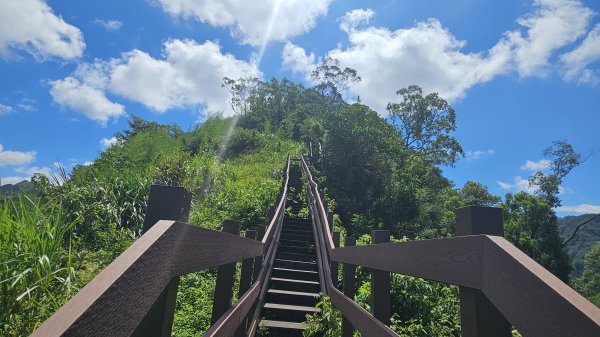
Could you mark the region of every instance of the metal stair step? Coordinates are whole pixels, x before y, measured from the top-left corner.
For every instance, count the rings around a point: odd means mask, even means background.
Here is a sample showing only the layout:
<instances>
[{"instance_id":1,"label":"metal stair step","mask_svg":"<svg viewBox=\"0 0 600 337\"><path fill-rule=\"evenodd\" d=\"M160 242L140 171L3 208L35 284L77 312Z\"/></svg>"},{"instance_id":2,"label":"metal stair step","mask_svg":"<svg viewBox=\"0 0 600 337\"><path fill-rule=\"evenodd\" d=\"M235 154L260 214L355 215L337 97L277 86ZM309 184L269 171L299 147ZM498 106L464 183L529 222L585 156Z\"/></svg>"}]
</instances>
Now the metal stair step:
<instances>
[{"instance_id":1,"label":"metal stair step","mask_svg":"<svg viewBox=\"0 0 600 337\"><path fill-rule=\"evenodd\" d=\"M320 285L318 281L301 280L291 279L279 277L271 277L271 283L270 288L275 289L292 291L313 292L315 293L320 292Z\"/></svg>"},{"instance_id":2,"label":"metal stair step","mask_svg":"<svg viewBox=\"0 0 600 337\"><path fill-rule=\"evenodd\" d=\"M318 272L314 271L304 270L292 269L288 268L274 267L273 270L273 277L277 277L281 278L301 280L314 281L318 281L318 276L319 276Z\"/></svg>"},{"instance_id":3,"label":"metal stair step","mask_svg":"<svg viewBox=\"0 0 600 337\"><path fill-rule=\"evenodd\" d=\"M290 305L285 304L269 303L264 303L264 308L272 309L287 310L293 311L310 312L314 313L319 312L322 310L319 308L306 306Z\"/></svg>"},{"instance_id":4,"label":"metal stair step","mask_svg":"<svg viewBox=\"0 0 600 337\"><path fill-rule=\"evenodd\" d=\"M293 322L282 321L268 320L261 320L260 325L263 326L276 328L295 329L299 330L303 330L307 328L305 324L301 323Z\"/></svg>"}]
</instances>

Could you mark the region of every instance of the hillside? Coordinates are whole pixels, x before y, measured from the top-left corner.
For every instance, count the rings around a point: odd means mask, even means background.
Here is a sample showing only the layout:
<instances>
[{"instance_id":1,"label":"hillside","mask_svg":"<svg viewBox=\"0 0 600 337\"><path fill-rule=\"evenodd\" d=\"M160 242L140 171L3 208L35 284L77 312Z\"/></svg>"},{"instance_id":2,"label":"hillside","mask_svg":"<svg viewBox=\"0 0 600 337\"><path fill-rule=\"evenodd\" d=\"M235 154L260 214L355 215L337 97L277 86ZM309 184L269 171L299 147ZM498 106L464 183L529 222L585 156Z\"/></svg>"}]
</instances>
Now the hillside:
<instances>
[{"instance_id":1,"label":"hillside","mask_svg":"<svg viewBox=\"0 0 600 337\"><path fill-rule=\"evenodd\" d=\"M0 195L2 196L6 196L12 194L17 194L19 193L28 191L32 189L33 187L32 183L28 181L25 180L15 184L7 184L0 186Z\"/></svg>"},{"instance_id":2,"label":"hillside","mask_svg":"<svg viewBox=\"0 0 600 337\"><path fill-rule=\"evenodd\" d=\"M592 221L571 241L567 244L566 248L572 259L574 269L571 276L577 277L583 272L583 259L585 255L600 239L600 218L597 218ZM559 219L559 228L560 234L563 240L569 237L574 231L576 226L594 215L589 214L583 214L585 215L573 216L567 216Z\"/></svg>"}]
</instances>

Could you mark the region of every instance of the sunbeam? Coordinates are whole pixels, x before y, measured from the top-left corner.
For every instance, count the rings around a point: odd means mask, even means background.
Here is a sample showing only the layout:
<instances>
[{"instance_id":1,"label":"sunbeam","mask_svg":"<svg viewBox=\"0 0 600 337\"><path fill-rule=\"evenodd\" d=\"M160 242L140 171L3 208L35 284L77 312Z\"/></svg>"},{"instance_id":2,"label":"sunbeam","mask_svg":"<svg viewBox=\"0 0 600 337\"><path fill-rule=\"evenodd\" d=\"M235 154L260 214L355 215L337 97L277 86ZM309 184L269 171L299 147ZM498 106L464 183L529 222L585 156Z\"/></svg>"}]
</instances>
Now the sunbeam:
<instances>
[{"instance_id":1,"label":"sunbeam","mask_svg":"<svg viewBox=\"0 0 600 337\"><path fill-rule=\"evenodd\" d=\"M261 47L256 61L256 65L259 66L261 62L266 48L277 18L280 7L283 0L276 0L273 9L269 23L267 27L267 30Z\"/></svg>"}]
</instances>

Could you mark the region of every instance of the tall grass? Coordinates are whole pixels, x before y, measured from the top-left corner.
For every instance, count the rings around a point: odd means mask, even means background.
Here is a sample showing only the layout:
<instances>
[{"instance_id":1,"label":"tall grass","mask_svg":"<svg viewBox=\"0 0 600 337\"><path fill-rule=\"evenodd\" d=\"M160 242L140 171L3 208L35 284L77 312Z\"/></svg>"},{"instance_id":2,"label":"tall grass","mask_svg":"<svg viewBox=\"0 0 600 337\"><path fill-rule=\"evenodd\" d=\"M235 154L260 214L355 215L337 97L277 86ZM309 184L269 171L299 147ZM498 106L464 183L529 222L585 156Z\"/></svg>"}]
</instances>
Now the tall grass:
<instances>
[{"instance_id":1,"label":"tall grass","mask_svg":"<svg viewBox=\"0 0 600 337\"><path fill-rule=\"evenodd\" d=\"M75 290L73 284L75 271L72 265L71 232L72 224L65 222L60 208L34 201L25 195L0 199L0 336L21 336L29 334L67 300Z\"/></svg>"}]
</instances>

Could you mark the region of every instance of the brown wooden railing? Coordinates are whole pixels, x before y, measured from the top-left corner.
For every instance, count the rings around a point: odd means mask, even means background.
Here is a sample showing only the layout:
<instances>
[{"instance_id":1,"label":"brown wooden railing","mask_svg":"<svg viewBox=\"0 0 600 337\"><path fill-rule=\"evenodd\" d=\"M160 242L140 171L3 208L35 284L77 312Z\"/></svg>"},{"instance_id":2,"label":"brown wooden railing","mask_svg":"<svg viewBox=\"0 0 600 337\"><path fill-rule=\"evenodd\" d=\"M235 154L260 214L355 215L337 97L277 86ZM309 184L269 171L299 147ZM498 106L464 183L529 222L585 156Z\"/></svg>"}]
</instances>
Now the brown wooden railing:
<instances>
[{"instance_id":1,"label":"brown wooden railing","mask_svg":"<svg viewBox=\"0 0 600 337\"><path fill-rule=\"evenodd\" d=\"M309 207L314 227L317 245L318 266L322 275L321 284L322 288L333 304L343 315L343 337L352 336L353 327L364 336L398 336L388 327L390 316L390 272L403 274L460 286L461 318L462 336L497 336L510 337L512 325L525 337L534 336L547 337L562 336L585 337L600 336L600 310L502 237L502 215L500 209L487 207L466 207L457 210L457 237L397 243L381 243L389 240L389 231L373 231L373 244L368 246L352 246L355 241L348 237L345 247L336 247L334 234L331 230L331 220L306 161L302 158L303 171L308 180L307 191ZM372 273L372 315L354 302L354 274L356 266L370 268ZM343 263L343 293L338 289L337 262Z\"/></svg>"},{"instance_id":2,"label":"brown wooden railing","mask_svg":"<svg viewBox=\"0 0 600 337\"><path fill-rule=\"evenodd\" d=\"M191 196L184 189L158 186L151 189L148 211L143 235L35 331L32 336L38 337L59 336L171 336L171 331L179 276L218 266L213 313L213 324L204 336L236 336L253 335L258 323L258 316L263 303L284 216L289 177L290 161L288 157L282 184L275 207L270 213L270 221L261 241L239 237L239 223L228 221L223 224L225 233L187 224ZM235 305L231 305L236 261L242 261L239 299ZM246 231L246 237L254 237L256 231Z\"/></svg>"},{"instance_id":3,"label":"brown wooden railing","mask_svg":"<svg viewBox=\"0 0 600 337\"><path fill-rule=\"evenodd\" d=\"M390 272L398 273L456 285L460 290L462 336L495 336L510 337L512 325L524 336L562 336L593 337L600 336L600 310L570 288L503 238L501 212L498 208L466 207L457 210L457 237L397 243L389 243L389 231L373 231L373 245L356 247L352 238L346 238L345 247L339 247L339 234L331 231L332 220L305 160L301 158L302 169L307 179L307 197L314 231L321 288L343 315L342 335L350 337L356 328L364 336L397 336L390 328ZM190 195L182 188L153 186L151 192L143 234L138 240L35 331L32 336L170 336L172 327L179 276L213 267L218 267L212 315L212 326L203 336L253 336L257 331L284 219L291 161L289 157L275 207L269 213L269 223L261 240L254 240L257 231L246 231L246 238L238 237L240 224L234 221L225 221L221 232L186 224L190 205ZM356 265L369 268L372 274L371 313L353 301ZM242 261L238 301L232 306L233 289L236 261ZM338 289L338 262L343 264L342 291Z\"/></svg>"}]
</instances>

